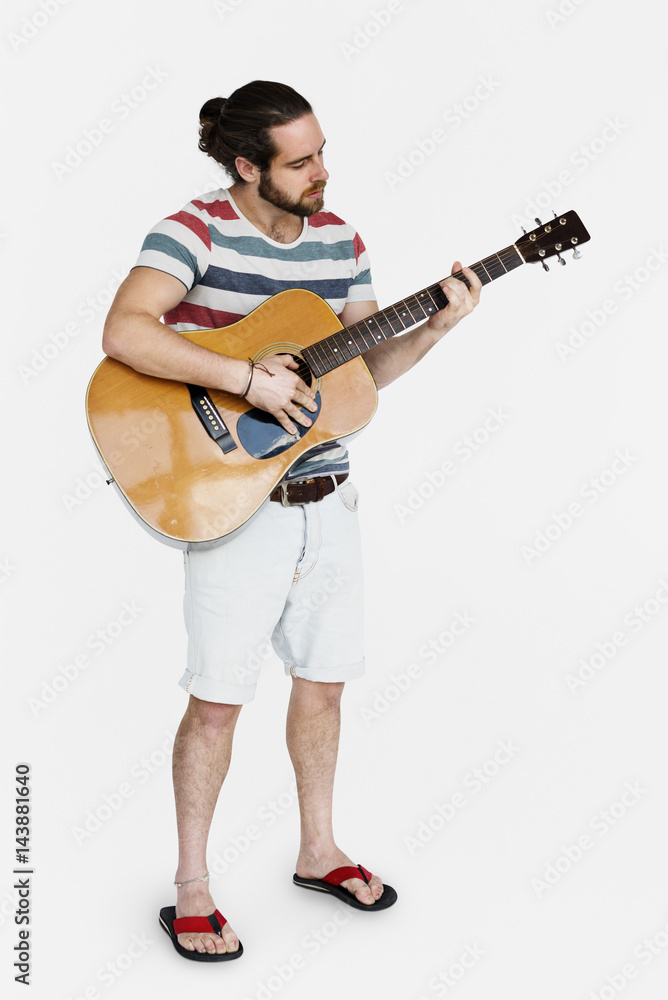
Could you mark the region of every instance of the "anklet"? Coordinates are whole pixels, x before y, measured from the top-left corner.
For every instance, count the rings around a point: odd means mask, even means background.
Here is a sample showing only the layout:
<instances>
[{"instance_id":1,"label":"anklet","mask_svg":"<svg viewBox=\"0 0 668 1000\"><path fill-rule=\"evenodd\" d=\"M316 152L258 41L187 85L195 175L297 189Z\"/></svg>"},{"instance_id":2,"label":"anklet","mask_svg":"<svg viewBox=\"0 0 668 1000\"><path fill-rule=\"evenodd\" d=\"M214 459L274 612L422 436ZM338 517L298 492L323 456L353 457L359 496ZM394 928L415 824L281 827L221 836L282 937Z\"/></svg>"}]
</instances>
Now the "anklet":
<instances>
[{"instance_id":1,"label":"anklet","mask_svg":"<svg viewBox=\"0 0 668 1000\"><path fill-rule=\"evenodd\" d=\"M205 881L210 877L210 873L208 872L203 876L182 882L174 882L173 885L179 888L184 885L196 882Z\"/></svg>"}]
</instances>

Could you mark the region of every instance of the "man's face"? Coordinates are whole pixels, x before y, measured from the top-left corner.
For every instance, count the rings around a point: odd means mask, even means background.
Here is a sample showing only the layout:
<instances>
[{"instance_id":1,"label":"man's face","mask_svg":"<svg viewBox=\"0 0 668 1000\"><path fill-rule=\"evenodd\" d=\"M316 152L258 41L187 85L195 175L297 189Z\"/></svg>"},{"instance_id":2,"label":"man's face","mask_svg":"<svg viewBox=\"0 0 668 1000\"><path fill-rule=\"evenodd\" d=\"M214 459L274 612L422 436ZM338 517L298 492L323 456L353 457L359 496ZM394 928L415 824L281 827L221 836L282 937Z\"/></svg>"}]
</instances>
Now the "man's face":
<instances>
[{"instance_id":1,"label":"man's face","mask_svg":"<svg viewBox=\"0 0 668 1000\"><path fill-rule=\"evenodd\" d=\"M324 203L324 190L329 173L324 169L323 152L325 140L317 120L312 113L286 125L273 128L273 140L278 151L269 168L261 172L258 193L265 200L276 207L297 216L306 217L322 210Z\"/></svg>"}]
</instances>

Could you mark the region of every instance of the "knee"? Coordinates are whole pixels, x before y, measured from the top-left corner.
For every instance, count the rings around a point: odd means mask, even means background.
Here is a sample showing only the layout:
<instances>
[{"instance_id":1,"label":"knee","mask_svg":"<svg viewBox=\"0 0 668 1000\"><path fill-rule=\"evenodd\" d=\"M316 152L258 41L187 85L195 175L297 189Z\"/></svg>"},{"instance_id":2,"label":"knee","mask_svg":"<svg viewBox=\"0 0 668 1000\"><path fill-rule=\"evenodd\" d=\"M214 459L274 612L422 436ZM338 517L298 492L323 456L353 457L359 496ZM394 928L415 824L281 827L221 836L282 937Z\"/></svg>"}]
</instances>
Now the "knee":
<instances>
[{"instance_id":1,"label":"knee","mask_svg":"<svg viewBox=\"0 0 668 1000\"><path fill-rule=\"evenodd\" d=\"M301 678L293 678L297 694L315 706L321 706L325 708L337 707L340 703L345 682L328 682L314 681Z\"/></svg>"},{"instance_id":2,"label":"knee","mask_svg":"<svg viewBox=\"0 0 668 1000\"><path fill-rule=\"evenodd\" d=\"M243 705L237 705L222 703L208 702L191 695L187 713L202 726L208 729L224 729L235 725Z\"/></svg>"}]
</instances>

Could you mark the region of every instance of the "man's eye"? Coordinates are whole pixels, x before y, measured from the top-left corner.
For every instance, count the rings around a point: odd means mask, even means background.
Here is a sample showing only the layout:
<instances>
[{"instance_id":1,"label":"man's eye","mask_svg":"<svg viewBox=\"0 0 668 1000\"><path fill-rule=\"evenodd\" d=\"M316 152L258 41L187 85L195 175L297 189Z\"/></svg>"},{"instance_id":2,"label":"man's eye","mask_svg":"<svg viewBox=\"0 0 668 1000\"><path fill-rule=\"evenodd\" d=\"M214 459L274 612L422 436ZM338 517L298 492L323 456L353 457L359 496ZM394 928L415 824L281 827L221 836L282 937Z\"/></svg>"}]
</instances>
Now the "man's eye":
<instances>
[{"instance_id":1,"label":"man's eye","mask_svg":"<svg viewBox=\"0 0 668 1000\"><path fill-rule=\"evenodd\" d=\"M301 163L297 165L293 165L293 169L297 170L302 168L304 166L304 162Z\"/></svg>"}]
</instances>

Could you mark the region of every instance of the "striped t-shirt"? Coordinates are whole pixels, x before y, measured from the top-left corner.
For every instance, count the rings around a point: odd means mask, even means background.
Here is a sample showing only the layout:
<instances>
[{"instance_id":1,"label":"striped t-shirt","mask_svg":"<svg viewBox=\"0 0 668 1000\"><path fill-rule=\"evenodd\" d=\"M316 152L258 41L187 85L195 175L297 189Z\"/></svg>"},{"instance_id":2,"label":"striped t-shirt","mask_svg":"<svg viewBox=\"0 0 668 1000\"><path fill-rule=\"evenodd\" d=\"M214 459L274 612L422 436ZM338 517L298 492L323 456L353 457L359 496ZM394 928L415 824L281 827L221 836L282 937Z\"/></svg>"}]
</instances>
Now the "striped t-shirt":
<instances>
[{"instance_id":1,"label":"striped t-shirt","mask_svg":"<svg viewBox=\"0 0 668 1000\"><path fill-rule=\"evenodd\" d=\"M227 189L218 189L189 202L182 210L156 224L146 238L135 266L147 266L170 274L180 280L188 290L183 300L164 316L165 323L177 332L224 327L238 321L275 293L292 288L304 288L319 294L339 316L347 302L374 300L368 256L363 242L354 229L333 213L322 211L304 219L301 235L293 242L286 245L270 239L247 220L235 203ZM348 471L348 451L339 442L330 442L316 447L289 470L286 480Z\"/></svg>"}]
</instances>

